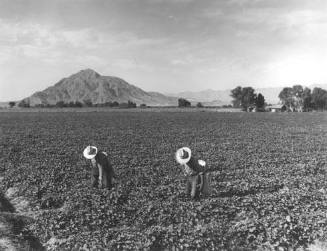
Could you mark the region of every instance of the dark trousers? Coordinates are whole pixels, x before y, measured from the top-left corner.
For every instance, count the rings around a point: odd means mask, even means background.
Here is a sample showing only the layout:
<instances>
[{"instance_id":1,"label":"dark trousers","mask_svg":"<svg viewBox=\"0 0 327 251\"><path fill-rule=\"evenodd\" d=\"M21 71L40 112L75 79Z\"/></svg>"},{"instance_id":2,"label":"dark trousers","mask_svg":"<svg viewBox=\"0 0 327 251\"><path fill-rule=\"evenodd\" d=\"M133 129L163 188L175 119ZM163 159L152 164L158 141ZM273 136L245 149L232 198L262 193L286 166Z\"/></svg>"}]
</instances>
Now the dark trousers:
<instances>
[{"instance_id":1,"label":"dark trousers","mask_svg":"<svg viewBox=\"0 0 327 251\"><path fill-rule=\"evenodd\" d=\"M207 174L203 173L205 174L199 174L192 176L187 177L186 182L186 193L187 195L191 195L192 198L196 198L197 197L202 193L206 195L210 194L209 193L209 186Z\"/></svg>"}]
</instances>

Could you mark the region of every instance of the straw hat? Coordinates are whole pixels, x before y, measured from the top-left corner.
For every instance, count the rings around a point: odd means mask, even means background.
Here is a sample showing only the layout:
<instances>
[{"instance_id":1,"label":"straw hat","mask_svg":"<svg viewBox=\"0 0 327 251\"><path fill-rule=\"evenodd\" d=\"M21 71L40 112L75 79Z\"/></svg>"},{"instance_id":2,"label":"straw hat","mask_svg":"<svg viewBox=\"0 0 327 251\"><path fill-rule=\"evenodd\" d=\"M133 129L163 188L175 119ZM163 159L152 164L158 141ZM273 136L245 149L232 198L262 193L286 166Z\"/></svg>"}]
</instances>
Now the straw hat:
<instances>
[{"instance_id":1,"label":"straw hat","mask_svg":"<svg viewBox=\"0 0 327 251\"><path fill-rule=\"evenodd\" d=\"M175 157L177 162L182 165L186 164L191 158L191 149L187 147L185 147L178 149L176 152Z\"/></svg>"},{"instance_id":2,"label":"straw hat","mask_svg":"<svg viewBox=\"0 0 327 251\"><path fill-rule=\"evenodd\" d=\"M84 149L83 154L83 155L86 159L90 159L94 158L97 154L98 153L98 149L94 146L88 146Z\"/></svg>"}]
</instances>

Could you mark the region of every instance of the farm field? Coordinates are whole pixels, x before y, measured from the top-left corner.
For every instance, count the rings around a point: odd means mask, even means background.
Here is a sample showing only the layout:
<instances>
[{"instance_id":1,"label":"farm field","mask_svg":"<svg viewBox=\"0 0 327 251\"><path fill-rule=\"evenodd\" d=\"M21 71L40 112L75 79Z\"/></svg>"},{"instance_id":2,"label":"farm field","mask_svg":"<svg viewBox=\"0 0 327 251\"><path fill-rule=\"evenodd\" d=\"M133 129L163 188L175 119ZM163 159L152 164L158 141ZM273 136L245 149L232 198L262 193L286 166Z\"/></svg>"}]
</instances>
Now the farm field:
<instances>
[{"instance_id":1,"label":"farm field","mask_svg":"<svg viewBox=\"0 0 327 251\"><path fill-rule=\"evenodd\" d=\"M318 240L323 241L327 239L327 113L236 113L202 112L145 112L122 111L100 112L53 112L49 113L39 112L0 113L0 174L3 178L0 188L3 192L12 187L19 187L17 196L25 196L31 203L32 207L37 213L37 219L28 226L28 230L40 239L42 243L50 249L63 250L139 249L158 250L165 248L187 250L197 249L218 250L271 250L304 249ZM181 171L174 159L175 150L183 146L189 146L199 158L206 160L211 172L212 195L194 201L184 195L184 179ZM112 163L119 178L113 190L90 188L90 165L82 156L83 149L90 143L109 153Z\"/></svg>"}]
</instances>

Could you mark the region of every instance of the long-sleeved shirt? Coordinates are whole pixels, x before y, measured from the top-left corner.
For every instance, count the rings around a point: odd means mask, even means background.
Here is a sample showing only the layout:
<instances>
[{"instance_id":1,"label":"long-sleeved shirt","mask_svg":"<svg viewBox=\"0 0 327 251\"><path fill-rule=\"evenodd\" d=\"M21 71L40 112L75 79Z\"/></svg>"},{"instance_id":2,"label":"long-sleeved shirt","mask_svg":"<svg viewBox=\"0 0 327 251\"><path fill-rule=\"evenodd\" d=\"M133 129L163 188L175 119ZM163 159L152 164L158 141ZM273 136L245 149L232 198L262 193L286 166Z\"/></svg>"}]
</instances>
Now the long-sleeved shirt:
<instances>
[{"instance_id":1,"label":"long-sleeved shirt","mask_svg":"<svg viewBox=\"0 0 327 251\"><path fill-rule=\"evenodd\" d=\"M199 160L193 157L191 157L189 161L185 164L183 166L183 170L185 175L188 176L193 176L205 171L205 167L199 164Z\"/></svg>"},{"instance_id":2,"label":"long-sleeved shirt","mask_svg":"<svg viewBox=\"0 0 327 251\"><path fill-rule=\"evenodd\" d=\"M114 171L106 153L102 151L99 151L95 157L95 161L91 161L92 165L92 174L93 176L97 176L101 179L105 178L109 176L113 177L115 176Z\"/></svg>"}]
</instances>

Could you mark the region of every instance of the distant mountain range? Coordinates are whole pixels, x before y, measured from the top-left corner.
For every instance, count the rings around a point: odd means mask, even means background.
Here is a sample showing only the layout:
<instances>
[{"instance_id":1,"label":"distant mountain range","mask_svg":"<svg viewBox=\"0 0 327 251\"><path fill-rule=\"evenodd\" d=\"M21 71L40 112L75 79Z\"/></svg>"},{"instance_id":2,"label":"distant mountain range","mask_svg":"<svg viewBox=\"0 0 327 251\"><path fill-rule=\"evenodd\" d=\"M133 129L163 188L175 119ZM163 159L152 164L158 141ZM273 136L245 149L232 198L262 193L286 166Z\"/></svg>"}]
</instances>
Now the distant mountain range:
<instances>
[{"instance_id":1,"label":"distant mountain range","mask_svg":"<svg viewBox=\"0 0 327 251\"><path fill-rule=\"evenodd\" d=\"M131 101L139 105L143 103L152 106L177 106L178 102L178 98L184 98L190 101L194 105L199 102L206 106L219 106L231 104L232 99L230 96L231 90L206 90L195 92L186 92L162 94L157 92L147 92L135 86L128 83L121 78L110 76L103 76L91 69L84 69L66 78L64 78L54 85L42 91L37 92L23 100L27 102L32 106L40 104L49 105L53 105L60 101L67 103L72 102L89 100L94 104L100 104L117 101L119 103ZM277 104L279 101L278 95L284 87L278 87L274 88L261 88L255 89L256 93L260 93L264 96L267 103L273 104ZM320 87L327 90L327 85L312 85L308 88ZM0 107L8 106L8 102L0 102Z\"/></svg>"},{"instance_id":2,"label":"distant mountain range","mask_svg":"<svg viewBox=\"0 0 327 251\"><path fill-rule=\"evenodd\" d=\"M230 90L215 90L207 89L209 90L205 90L197 92L190 92L170 93L165 94L167 95L178 98L184 98L188 100L192 103L192 105L197 103L200 102L204 105L209 106L218 106L231 104Z\"/></svg>"},{"instance_id":3,"label":"distant mountain range","mask_svg":"<svg viewBox=\"0 0 327 251\"><path fill-rule=\"evenodd\" d=\"M60 101L64 101L65 103L89 100L94 104L102 104L106 102L112 102L116 101L119 103L131 101L139 105L143 103L153 106L162 106L177 105L177 98L166 96L160 93L152 92L147 92L117 77L107 76L103 76L91 69L86 69L61 80L53 86L50 87L42 91L34 93L33 95L24 99L27 102L32 106L39 104L55 104Z\"/></svg>"}]
</instances>

